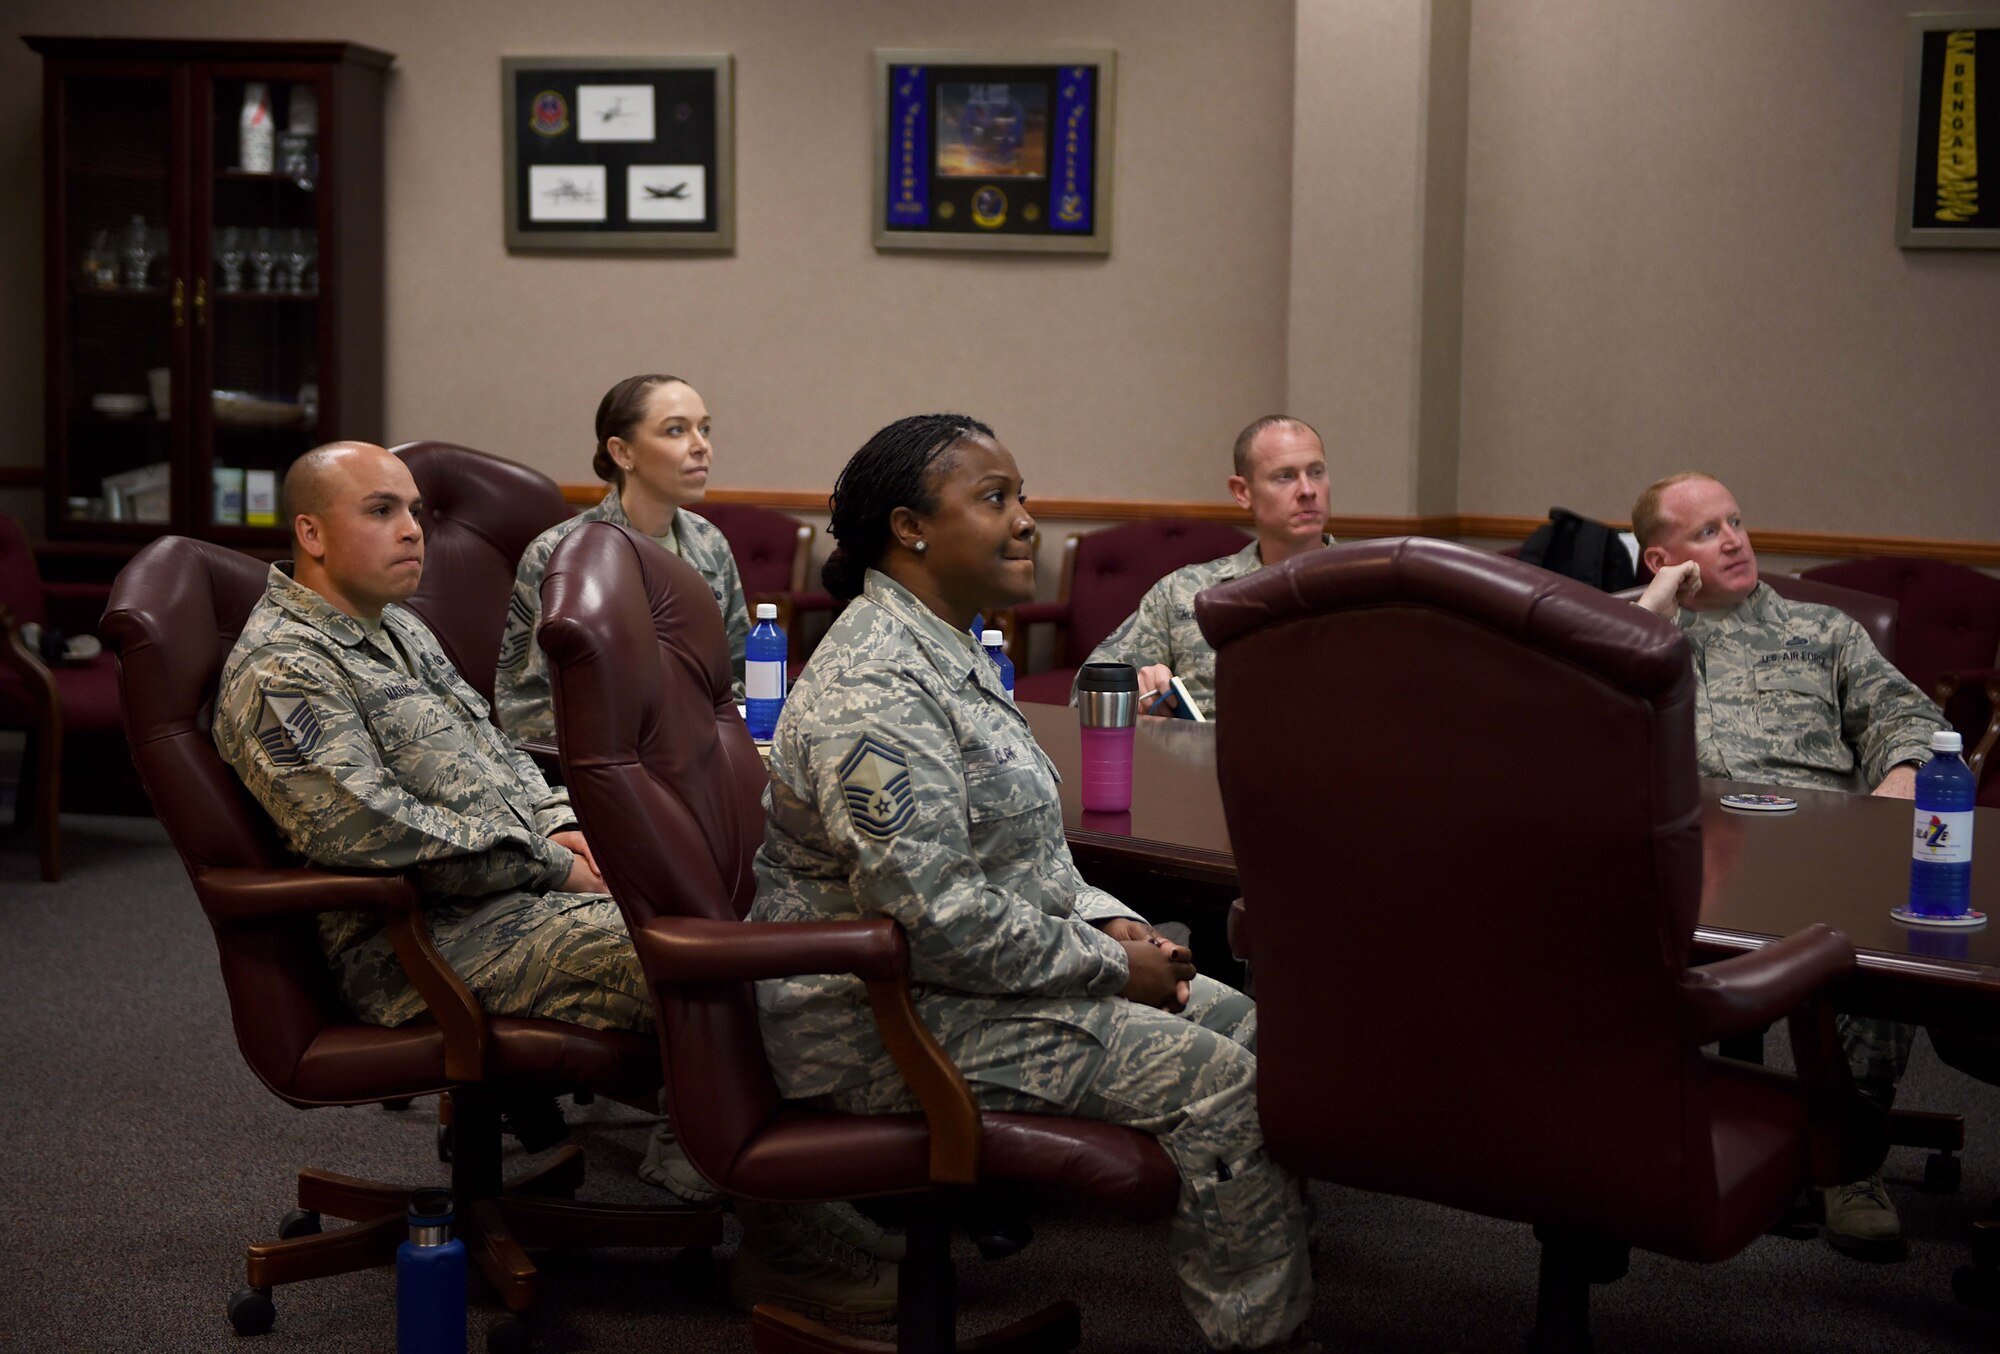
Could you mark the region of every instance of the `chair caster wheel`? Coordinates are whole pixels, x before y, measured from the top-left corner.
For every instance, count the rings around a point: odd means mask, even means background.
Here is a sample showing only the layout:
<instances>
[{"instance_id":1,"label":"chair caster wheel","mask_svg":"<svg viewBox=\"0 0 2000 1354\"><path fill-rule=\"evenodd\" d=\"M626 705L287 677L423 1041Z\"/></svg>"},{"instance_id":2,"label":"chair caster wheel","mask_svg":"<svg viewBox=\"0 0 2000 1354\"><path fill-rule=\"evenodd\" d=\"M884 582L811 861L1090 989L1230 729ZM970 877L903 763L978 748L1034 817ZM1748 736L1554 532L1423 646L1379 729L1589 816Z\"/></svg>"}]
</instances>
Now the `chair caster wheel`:
<instances>
[{"instance_id":1,"label":"chair caster wheel","mask_svg":"<svg viewBox=\"0 0 2000 1354\"><path fill-rule=\"evenodd\" d=\"M575 1091L571 1095L572 1103L577 1106L586 1106L595 1102L595 1093L589 1090L580 1089Z\"/></svg>"},{"instance_id":2,"label":"chair caster wheel","mask_svg":"<svg viewBox=\"0 0 2000 1354\"><path fill-rule=\"evenodd\" d=\"M382 1110L392 1112L403 1112L410 1109L413 1102L412 1098L407 1097L380 1101Z\"/></svg>"},{"instance_id":3,"label":"chair caster wheel","mask_svg":"<svg viewBox=\"0 0 2000 1354\"><path fill-rule=\"evenodd\" d=\"M311 1210L294 1209L284 1215L278 1227L278 1236L283 1240L322 1233L322 1220L320 1214Z\"/></svg>"},{"instance_id":4,"label":"chair caster wheel","mask_svg":"<svg viewBox=\"0 0 2000 1354\"><path fill-rule=\"evenodd\" d=\"M255 1288L245 1287L235 1291L228 1300L227 1315L232 1328L238 1336L260 1335L272 1330L275 1318L275 1309L268 1288Z\"/></svg>"},{"instance_id":5,"label":"chair caster wheel","mask_svg":"<svg viewBox=\"0 0 2000 1354\"><path fill-rule=\"evenodd\" d=\"M436 1148L438 1160L443 1163L449 1163L452 1159L452 1149L451 1130L449 1125L441 1123L436 1126Z\"/></svg>"},{"instance_id":6,"label":"chair caster wheel","mask_svg":"<svg viewBox=\"0 0 2000 1354\"><path fill-rule=\"evenodd\" d=\"M486 1345L489 1354L528 1354L530 1347L529 1331L527 1325L518 1315L507 1313L496 1318L487 1326Z\"/></svg>"},{"instance_id":7,"label":"chair caster wheel","mask_svg":"<svg viewBox=\"0 0 2000 1354\"><path fill-rule=\"evenodd\" d=\"M1924 1177L1924 1187L1927 1192L1946 1194L1956 1193L1960 1187L1962 1171L1961 1159L1953 1153L1935 1152L1926 1158Z\"/></svg>"},{"instance_id":8,"label":"chair caster wheel","mask_svg":"<svg viewBox=\"0 0 2000 1354\"><path fill-rule=\"evenodd\" d=\"M1969 1266L1961 1266L1955 1270L1952 1283L1953 1296L1963 1305L1984 1311L2000 1312L2000 1272Z\"/></svg>"}]
</instances>

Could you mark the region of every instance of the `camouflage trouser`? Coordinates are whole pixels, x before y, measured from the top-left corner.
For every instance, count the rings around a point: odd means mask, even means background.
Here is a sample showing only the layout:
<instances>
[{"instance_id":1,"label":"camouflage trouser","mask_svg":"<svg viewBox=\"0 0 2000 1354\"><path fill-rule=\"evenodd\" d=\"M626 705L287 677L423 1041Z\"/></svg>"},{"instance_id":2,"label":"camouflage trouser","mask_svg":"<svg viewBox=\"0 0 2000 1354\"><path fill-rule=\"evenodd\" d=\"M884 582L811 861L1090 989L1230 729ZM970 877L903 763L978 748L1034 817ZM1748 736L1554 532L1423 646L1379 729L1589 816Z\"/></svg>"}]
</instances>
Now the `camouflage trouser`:
<instances>
[{"instance_id":1,"label":"camouflage trouser","mask_svg":"<svg viewBox=\"0 0 2000 1354\"><path fill-rule=\"evenodd\" d=\"M1915 1026L1880 1018L1843 1015L1837 1016L1837 1024L1853 1077L1866 1088L1884 1096L1901 1078L1910 1058L1915 1032Z\"/></svg>"},{"instance_id":2,"label":"camouflage trouser","mask_svg":"<svg viewBox=\"0 0 2000 1354\"><path fill-rule=\"evenodd\" d=\"M433 937L445 962L466 982L488 1015L553 1018L591 1028L648 1032L653 1026L652 1006L631 940L616 904L605 894L512 892L463 903L443 904L426 909ZM360 1019L384 1025L406 1024L427 1010L408 982L386 934L378 934L332 959L341 996Z\"/></svg>"},{"instance_id":3,"label":"camouflage trouser","mask_svg":"<svg viewBox=\"0 0 2000 1354\"><path fill-rule=\"evenodd\" d=\"M1156 1135L1179 1169L1182 1186L1171 1231L1171 1247L1185 1303L1211 1345L1219 1349L1256 1348L1281 1341L1305 1322L1311 1303L1306 1216L1299 1179L1265 1155L1255 1106L1255 1005L1249 998L1207 977L1198 977L1187 1010L1177 1016L1116 999L1113 1026L1103 1045L1072 1025L1032 1016L992 1021L945 1045L985 1109L1099 1119ZM877 1113L909 1110L914 1103L900 1078L835 1093L826 1099L847 1112Z\"/></svg>"}]
</instances>

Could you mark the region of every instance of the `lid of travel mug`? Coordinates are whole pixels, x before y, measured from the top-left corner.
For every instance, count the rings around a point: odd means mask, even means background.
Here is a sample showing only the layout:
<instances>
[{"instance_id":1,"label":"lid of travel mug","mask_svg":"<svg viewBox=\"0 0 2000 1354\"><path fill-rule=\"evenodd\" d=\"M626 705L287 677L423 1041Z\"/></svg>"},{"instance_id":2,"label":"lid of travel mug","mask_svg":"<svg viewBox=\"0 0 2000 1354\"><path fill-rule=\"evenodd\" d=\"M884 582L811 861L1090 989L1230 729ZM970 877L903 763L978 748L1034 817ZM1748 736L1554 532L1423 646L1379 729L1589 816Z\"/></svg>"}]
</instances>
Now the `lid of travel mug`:
<instances>
[{"instance_id":1,"label":"lid of travel mug","mask_svg":"<svg viewBox=\"0 0 2000 1354\"><path fill-rule=\"evenodd\" d=\"M1088 663L1080 669L1077 680L1078 692L1138 692L1137 670L1131 664L1117 663Z\"/></svg>"}]
</instances>

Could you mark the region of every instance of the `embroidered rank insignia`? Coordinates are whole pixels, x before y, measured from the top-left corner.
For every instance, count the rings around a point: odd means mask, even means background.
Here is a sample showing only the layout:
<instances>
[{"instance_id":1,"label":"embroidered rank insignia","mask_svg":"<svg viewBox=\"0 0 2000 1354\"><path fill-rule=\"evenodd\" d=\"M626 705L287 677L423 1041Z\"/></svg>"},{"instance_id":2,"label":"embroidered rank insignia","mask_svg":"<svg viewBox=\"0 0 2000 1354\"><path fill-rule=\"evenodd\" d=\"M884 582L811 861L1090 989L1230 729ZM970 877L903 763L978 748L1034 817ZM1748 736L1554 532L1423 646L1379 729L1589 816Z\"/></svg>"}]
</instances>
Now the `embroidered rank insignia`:
<instances>
[{"instance_id":1,"label":"embroidered rank insignia","mask_svg":"<svg viewBox=\"0 0 2000 1354\"><path fill-rule=\"evenodd\" d=\"M275 765L288 768L302 764L306 756L315 750L323 737L322 727L304 696L262 688L263 710L256 736Z\"/></svg>"},{"instance_id":2,"label":"embroidered rank insignia","mask_svg":"<svg viewBox=\"0 0 2000 1354\"><path fill-rule=\"evenodd\" d=\"M869 734L860 739L839 766L839 778L851 817L858 831L881 841L892 838L909 822L915 810L905 757L897 747Z\"/></svg>"},{"instance_id":3,"label":"embroidered rank insignia","mask_svg":"<svg viewBox=\"0 0 2000 1354\"><path fill-rule=\"evenodd\" d=\"M523 663L532 635L532 616L528 605L517 592L510 598L506 631L497 661L498 670L509 670Z\"/></svg>"}]
</instances>

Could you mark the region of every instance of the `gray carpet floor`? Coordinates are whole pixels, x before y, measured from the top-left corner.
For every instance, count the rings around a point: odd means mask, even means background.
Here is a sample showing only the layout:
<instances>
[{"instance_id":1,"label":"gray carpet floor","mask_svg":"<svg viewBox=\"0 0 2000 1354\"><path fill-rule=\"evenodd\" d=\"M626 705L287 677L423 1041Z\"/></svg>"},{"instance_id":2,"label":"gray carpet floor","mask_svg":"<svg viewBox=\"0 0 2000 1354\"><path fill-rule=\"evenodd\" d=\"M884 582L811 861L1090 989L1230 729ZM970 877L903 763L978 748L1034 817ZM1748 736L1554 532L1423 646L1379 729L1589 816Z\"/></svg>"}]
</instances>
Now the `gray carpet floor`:
<instances>
[{"instance_id":1,"label":"gray carpet floor","mask_svg":"<svg viewBox=\"0 0 2000 1354\"><path fill-rule=\"evenodd\" d=\"M69 873L59 885L41 884L24 834L0 839L0 1256L0 1350L386 1351L394 1347L394 1292L387 1269L276 1290L277 1328L251 1344L229 1334L223 1301L241 1281L244 1242L272 1233L303 1164L369 1177L444 1182L432 1148L433 1102L399 1114L373 1108L297 1112L267 1093L238 1059L209 936L178 860L152 821L71 816L64 821ZM1944 1070L1923 1042L1900 1103L1968 1115L1964 1187L1954 1196L1921 1193L1922 1153L1898 1149L1888 1171L1910 1235L1910 1259L1890 1266L1851 1262L1821 1242L1763 1238L1732 1262L1705 1268L1635 1253L1629 1277L1596 1291L1592 1314L1601 1351L1990 1351L2000 1347L2000 1316L1960 1308L1949 1293L1970 1224L2000 1193L2000 1092ZM1537 1248L1526 1228L1400 1199L1319 1185L1314 1330L1333 1351L1499 1351L1515 1349L1532 1319ZM1174 1293L1163 1226L1136 1227L1054 1196L1038 1202L1036 1243L1016 1258L988 1264L961 1246L962 1328L980 1330L1063 1295L1083 1306L1086 1351L1172 1354L1204 1348ZM701 1273L652 1253L608 1252L550 1260L534 1337L537 1350L747 1351L749 1330ZM647 1135L645 1116L603 1102L569 1113L592 1166L584 1197L643 1202L650 1192L632 1176ZM474 1347L493 1302L476 1294Z\"/></svg>"}]
</instances>

